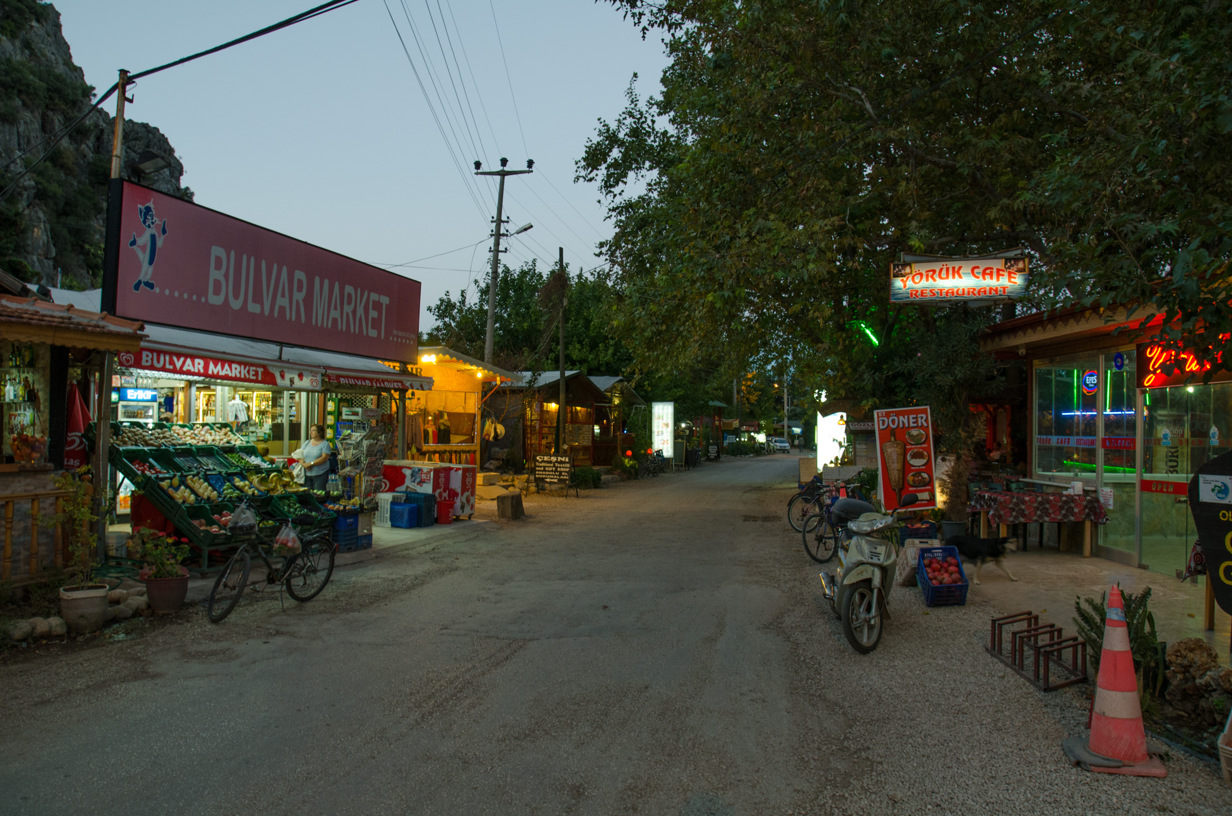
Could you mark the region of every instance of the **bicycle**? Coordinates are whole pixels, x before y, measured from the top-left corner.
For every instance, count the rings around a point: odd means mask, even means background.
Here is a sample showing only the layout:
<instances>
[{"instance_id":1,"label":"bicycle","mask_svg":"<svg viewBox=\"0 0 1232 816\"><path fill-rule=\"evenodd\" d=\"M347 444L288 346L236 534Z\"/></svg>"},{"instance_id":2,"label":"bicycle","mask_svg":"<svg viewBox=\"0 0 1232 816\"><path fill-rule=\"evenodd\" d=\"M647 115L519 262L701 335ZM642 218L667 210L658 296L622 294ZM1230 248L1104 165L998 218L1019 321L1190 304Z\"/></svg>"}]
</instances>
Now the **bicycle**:
<instances>
[{"instance_id":1,"label":"bicycle","mask_svg":"<svg viewBox=\"0 0 1232 816\"><path fill-rule=\"evenodd\" d=\"M654 477L667 470L667 461L660 450L655 450L643 460L639 466L638 477L641 478L647 475Z\"/></svg>"},{"instance_id":2,"label":"bicycle","mask_svg":"<svg viewBox=\"0 0 1232 816\"><path fill-rule=\"evenodd\" d=\"M811 506L816 508L807 515L801 525L802 540L807 554L817 563L826 563L833 557L841 541L842 528L835 520L833 510L834 506L840 499L847 498L863 499L859 489L855 484L840 484L836 486L826 486Z\"/></svg>"},{"instance_id":3,"label":"bicycle","mask_svg":"<svg viewBox=\"0 0 1232 816\"><path fill-rule=\"evenodd\" d=\"M829 488L822 479L821 474L816 474L808 483L799 483L799 489L796 495L789 500L787 510L788 520L794 530L801 533L803 520L816 508L820 507L819 502L824 492Z\"/></svg>"},{"instance_id":4,"label":"bicycle","mask_svg":"<svg viewBox=\"0 0 1232 816\"><path fill-rule=\"evenodd\" d=\"M255 583L250 587L255 591L263 591L266 587L278 584L296 601L305 602L317 596L329 581L334 567L336 549L327 530L314 531L300 536L301 548L299 552L283 555L267 552L266 546L274 546L274 539L266 537L254 530L224 565L216 579L208 599L207 614L211 621L220 622L232 612L244 590L249 588L248 579L253 553L264 564L266 571L264 581ZM312 521L312 516L299 516L291 522L297 528Z\"/></svg>"}]
</instances>

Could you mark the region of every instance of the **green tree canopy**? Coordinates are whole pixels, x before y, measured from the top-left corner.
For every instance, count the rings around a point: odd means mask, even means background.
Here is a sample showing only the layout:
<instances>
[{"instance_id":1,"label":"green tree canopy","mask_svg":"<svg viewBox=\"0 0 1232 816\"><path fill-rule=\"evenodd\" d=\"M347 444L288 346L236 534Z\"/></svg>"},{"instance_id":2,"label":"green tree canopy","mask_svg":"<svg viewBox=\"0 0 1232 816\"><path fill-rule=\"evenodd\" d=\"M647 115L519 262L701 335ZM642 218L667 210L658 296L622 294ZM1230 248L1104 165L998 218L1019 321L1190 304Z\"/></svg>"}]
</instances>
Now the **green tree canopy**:
<instances>
[{"instance_id":1,"label":"green tree canopy","mask_svg":"<svg viewBox=\"0 0 1232 816\"><path fill-rule=\"evenodd\" d=\"M1000 317L996 309L925 309L887 304L888 266L902 251L963 256L1025 245L1033 256L1030 308L1133 303L1202 344L1204 331L1232 326L1228 270L1232 109L1227 90L1232 13L1225 4L1165 2L1149 4L1027 2L1003 5L939 0L732 3L728 0L612 0L636 25L665 32L671 58L658 96L643 102L631 84L626 109L613 123L602 123L579 164L579 177L599 183L617 230L605 247L623 297L620 325L644 365L670 368L687 362L703 343L720 350L734 369L761 353L787 358L827 389L867 402L907 404L931 389L935 372L962 369L961 393L987 376L987 365L971 364L978 327ZM855 321L865 321L881 344L869 344Z\"/></svg>"}]
</instances>

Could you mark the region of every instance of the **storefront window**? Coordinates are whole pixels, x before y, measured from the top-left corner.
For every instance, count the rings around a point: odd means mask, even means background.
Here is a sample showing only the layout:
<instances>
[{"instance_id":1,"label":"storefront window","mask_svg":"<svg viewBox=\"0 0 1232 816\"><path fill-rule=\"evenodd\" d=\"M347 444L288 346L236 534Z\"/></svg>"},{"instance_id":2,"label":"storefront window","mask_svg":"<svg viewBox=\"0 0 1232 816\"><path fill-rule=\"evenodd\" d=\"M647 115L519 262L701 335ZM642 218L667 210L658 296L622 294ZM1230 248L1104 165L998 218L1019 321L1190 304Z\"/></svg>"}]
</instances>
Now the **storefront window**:
<instances>
[{"instance_id":1,"label":"storefront window","mask_svg":"<svg viewBox=\"0 0 1232 816\"><path fill-rule=\"evenodd\" d=\"M1145 395L1144 450L1142 485L1142 562L1151 569L1168 573L1184 565L1196 534L1187 502L1188 483L1196 469L1229 448L1228 430L1232 420L1232 383L1216 383L1208 385L1188 385L1146 390Z\"/></svg>"},{"instance_id":2,"label":"storefront window","mask_svg":"<svg viewBox=\"0 0 1232 816\"><path fill-rule=\"evenodd\" d=\"M1099 371L1098 358L1094 357L1041 362L1035 369L1036 426L1034 466L1037 477L1070 479L1079 478L1094 479L1096 467L1098 375Z\"/></svg>"}]
</instances>

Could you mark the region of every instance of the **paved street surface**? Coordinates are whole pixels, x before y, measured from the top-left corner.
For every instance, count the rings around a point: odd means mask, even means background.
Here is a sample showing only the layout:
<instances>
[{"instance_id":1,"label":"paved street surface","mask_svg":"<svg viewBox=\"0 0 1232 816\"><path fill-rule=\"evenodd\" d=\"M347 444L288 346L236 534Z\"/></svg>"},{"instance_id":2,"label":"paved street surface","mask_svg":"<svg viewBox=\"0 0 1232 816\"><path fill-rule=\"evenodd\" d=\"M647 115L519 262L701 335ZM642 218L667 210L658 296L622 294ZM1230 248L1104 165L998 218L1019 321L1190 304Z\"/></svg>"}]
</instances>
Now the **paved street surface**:
<instances>
[{"instance_id":1,"label":"paved street surface","mask_svg":"<svg viewBox=\"0 0 1232 816\"><path fill-rule=\"evenodd\" d=\"M195 608L142 638L48 656L19 656L0 665L0 814L685 814L1222 814L1232 813L1232 790L1211 766L1169 749L1166 780L1097 776L1067 766L1060 743L1086 723L1085 691L1038 692L983 652L1001 574L989 568L965 607L926 609L917 589L896 588L882 646L868 657L853 653L820 596L816 570L783 518L798 466L795 454L704 465L696 471L625 483L572 498L531 498L524 522L456 526L452 534L341 570L319 598L303 606L271 596L244 599L230 619L214 626Z\"/></svg>"}]
</instances>

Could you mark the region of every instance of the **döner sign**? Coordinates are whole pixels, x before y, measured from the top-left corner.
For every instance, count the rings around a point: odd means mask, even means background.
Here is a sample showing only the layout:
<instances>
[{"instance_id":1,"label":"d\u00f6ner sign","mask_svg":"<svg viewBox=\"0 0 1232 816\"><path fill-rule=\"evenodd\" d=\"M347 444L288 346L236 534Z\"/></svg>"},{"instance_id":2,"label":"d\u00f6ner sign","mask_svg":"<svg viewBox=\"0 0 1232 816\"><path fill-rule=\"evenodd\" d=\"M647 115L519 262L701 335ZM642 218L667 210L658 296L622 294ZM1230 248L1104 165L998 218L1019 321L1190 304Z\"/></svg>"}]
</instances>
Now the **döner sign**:
<instances>
[{"instance_id":1,"label":"d\u00f6ner sign","mask_svg":"<svg viewBox=\"0 0 1232 816\"><path fill-rule=\"evenodd\" d=\"M104 309L132 319L390 360L415 360L420 300L420 283L191 203L127 182L113 183L111 208L118 208L118 229L108 234L106 291L115 291L115 304L104 303Z\"/></svg>"}]
</instances>

